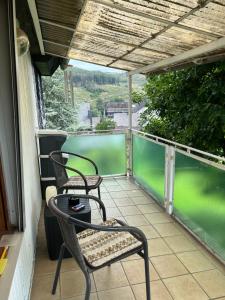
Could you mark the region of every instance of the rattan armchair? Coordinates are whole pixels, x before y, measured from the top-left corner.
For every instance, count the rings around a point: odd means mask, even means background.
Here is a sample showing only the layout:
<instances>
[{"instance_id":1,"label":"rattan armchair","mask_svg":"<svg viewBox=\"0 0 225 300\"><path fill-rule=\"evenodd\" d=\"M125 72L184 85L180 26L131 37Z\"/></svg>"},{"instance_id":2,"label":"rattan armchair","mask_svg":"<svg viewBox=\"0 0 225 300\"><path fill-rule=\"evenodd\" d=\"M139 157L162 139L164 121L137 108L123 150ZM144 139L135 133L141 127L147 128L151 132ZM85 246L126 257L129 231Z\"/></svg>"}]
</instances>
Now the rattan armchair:
<instances>
[{"instance_id":1,"label":"rattan armchair","mask_svg":"<svg viewBox=\"0 0 225 300\"><path fill-rule=\"evenodd\" d=\"M102 211L103 221L100 225L96 225L84 222L70 216L61 211L58 207L59 201L63 201L68 195L59 195L50 199L48 205L53 214L56 216L60 227L64 243L62 244L57 266L55 277L52 290L52 294L55 294L56 289L65 248L70 252L72 256L78 264L85 277L86 283L86 287L85 300L90 300L91 284L90 273L103 267L108 266L115 262L134 254L139 254L144 259L145 265L146 287L146 299L150 300L150 279L149 268L148 247L147 240L143 232L138 228L129 226L121 221L116 219L106 219L106 212L105 207L102 201L96 197L88 195L82 195L82 198L84 198L88 201L92 200L98 203ZM85 230L77 234L76 231L75 226L83 227Z\"/></svg>"},{"instance_id":2,"label":"rattan armchair","mask_svg":"<svg viewBox=\"0 0 225 300\"><path fill-rule=\"evenodd\" d=\"M100 191L100 185L103 177L99 176L97 165L90 159L81 155L69 152L61 151L54 151L49 154L52 163L53 161L53 166L56 179L57 190L60 195L63 191L68 192L68 190L85 190L87 195L91 190L96 189L98 190L98 197L101 198ZM83 160L88 161L93 167L95 171L95 175L84 175L81 171L74 168L66 165L69 156L76 157ZM67 171L73 171L74 176L68 178Z\"/></svg>"}]
</instances>

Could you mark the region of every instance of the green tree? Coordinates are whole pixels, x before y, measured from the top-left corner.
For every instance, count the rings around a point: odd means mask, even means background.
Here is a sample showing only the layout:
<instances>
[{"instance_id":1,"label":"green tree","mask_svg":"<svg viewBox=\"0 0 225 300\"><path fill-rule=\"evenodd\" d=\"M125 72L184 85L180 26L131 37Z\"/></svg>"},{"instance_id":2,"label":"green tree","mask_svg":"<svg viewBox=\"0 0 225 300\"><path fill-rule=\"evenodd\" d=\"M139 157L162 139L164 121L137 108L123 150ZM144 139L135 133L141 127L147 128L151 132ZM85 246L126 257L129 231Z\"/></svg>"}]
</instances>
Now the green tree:
<instances>
[{"instance_id":1,"label":"green tree","mask_svg":"<svg viewBox=\"0 0 225 300\"><path fill-rule=\"evenodd\" d=\"M116 124L113 120L105 118L106 119L102 119L96 126L96 130L108 130L115 129L116 125Z\"/></svg>"},{"instance_id":2,"label":"green tree","mask_svg":"<svg viewBox=\"0 0 225 300\"><path fill-rule=\"evenodd\" d=\"M46 129L58 129L68 131L75 131L77 124L77 108L72 105L72 103L67 103L65 99L64 86L64 81L63 72L59 68L52 77L43 77L43 86L44 102L46 122Z\"/></svg>"},{"instance_id":3,"label":"green tree","mask_svg":"<svg viewBox=\"0 0 225 300\"><path fill-rule=\"evenodd\" d=\"M141 115L140 124L143 130L162 137L169 139L219 155L225 155L225 64L221 62L171 72L161 75L149 76L145 88L146 93L148 97L147 110Z\"/></svg>"}]
</instances>

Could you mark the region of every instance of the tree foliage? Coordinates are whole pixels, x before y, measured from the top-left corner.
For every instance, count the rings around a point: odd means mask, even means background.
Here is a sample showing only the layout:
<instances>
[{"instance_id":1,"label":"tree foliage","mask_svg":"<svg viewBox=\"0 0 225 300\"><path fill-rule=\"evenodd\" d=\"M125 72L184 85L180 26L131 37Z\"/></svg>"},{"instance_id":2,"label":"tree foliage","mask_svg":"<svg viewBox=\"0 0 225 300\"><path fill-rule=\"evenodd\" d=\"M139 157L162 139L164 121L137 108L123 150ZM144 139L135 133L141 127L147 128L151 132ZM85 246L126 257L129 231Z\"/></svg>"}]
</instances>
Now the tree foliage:
<instances>
[{"instance_id":1,"label":"tree foliage","mask_svg":"<svg viewBox=\"0 0 225 300\"><path fill-rule=\"evenodd\" d=\"M51 129L56 129L69 131L73 131L76 129L77 121L77 108L72 105L72 103L67 103L65 97L64 86L64 82L63 71L58 69L52 77L43 77L43 86L44 102L46 122L46 128Z\"/></svg>"},{"instance_id":2,"label":"tree foliage","mask_svg":"<svg viewBox=\"0 0 225 300\"><path fill-rule=\"evenodd\" d=\"M162 75L157 75L149 77L145 86L145 91L148 97L147 109L142 115L140 121L143 130L162 137L172 140L219 155L225 155L225 65L222 61L221 63L215 63L167 73Z\"/></svg>"},{"instance_id":3,"label":"tree foliage","mask_svg":"<svg viewBox=\"0 0 225 300\"><path fill-rule=\"evenodd\" d=\"M116 127L116 123L113 120L106 118L102 119L96 126L96 130L110 130L115 128Z\"/></svg>"}]
</instances>

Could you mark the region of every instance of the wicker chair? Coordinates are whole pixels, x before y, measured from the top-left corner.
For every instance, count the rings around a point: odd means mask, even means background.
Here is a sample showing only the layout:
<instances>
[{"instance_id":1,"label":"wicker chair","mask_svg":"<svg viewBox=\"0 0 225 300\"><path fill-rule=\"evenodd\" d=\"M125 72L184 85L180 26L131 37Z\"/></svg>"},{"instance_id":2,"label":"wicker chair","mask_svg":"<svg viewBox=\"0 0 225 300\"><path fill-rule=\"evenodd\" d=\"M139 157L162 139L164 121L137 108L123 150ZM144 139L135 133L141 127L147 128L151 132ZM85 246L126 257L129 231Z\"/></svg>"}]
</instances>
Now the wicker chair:
<instances>
[{"instance_id":1,"label":"wicker chair","mask_svg":"<svg viewBox=\"0 0 225 300\"><path fill-rule=\"evenodd\" d=\"M50 153L50 158L53 163L54 170L56 179L57 190L59 194L63 193L64 191L68 192L68 190L85 190L87 195L92 189L98 189L98 197L101 198L100 191L100 185L102 181L102 177L98 173L98 169L95 163L90 159L86 157L73 153L61 151L54 151ZM80 171L66 165L69 156L73 156L87 161L94 167L96 175L85 175ZM77 176L68 177L67 170L74 172Z\"/></svg>"},{"instance_id":2,"label":"wicker chair","mask_svg":"<svg viewBox=\"0 0 225 300\"><path fill-rule=\"evenodd\" d=\"M90 273L103 267L109 266L113 263L136 253L140 255L144 259L145 265L146 287L146 299L150 300L150 278L149 269L148 248L147 239L141 230L135 227L131 227L119 220L115 219L106 220L106 213L104 205L102 201L96 197L88 195L82 195L87 201L92 200L96 201L99 205L101 209L103 217L103 221L100 225L96 225L84 222L70 216L61 211L58 207L59 201L63 201L68 195L63 194L51 198L48 203L50 209L57 218L61 231L64 242L61 247L60 253L59 257L52 290L52 294L55 294L56 289L65 248L69 251L81 269L85 277L86 283L86 287L85 300L89 300L90 298L91 286ZM83 227L85 231L76 234L75 226Z\"/></svg>"}]
</instances>

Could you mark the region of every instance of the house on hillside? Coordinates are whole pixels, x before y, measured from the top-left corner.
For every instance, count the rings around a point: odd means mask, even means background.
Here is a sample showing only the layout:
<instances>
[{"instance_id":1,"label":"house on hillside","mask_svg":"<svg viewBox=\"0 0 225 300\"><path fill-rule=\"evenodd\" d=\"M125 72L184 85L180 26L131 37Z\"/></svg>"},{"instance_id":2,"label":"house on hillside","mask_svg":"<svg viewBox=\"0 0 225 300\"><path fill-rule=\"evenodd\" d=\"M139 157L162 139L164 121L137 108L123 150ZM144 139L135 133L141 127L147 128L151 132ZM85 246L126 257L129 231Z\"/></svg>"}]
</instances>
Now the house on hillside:
<instances>
[{"instance_id":1,"label":"house on hillside","mask_svg":"<svg viewBox=\"0 0 225 300\"><path fill-rule=\"evenodd\" d=\"M106 117L112 118L116 123L117 124L117 128L126 128L128 125L128 102L117 103L113 102L115 103L109 102L111 103L107 103L106 107L105 112ZM132 107L132 123L134 128L139 128L138 121L141 113L143 113L145 109L145 103L143 102L139 104L133 104Z\"/></svg>"}]
</instances>

